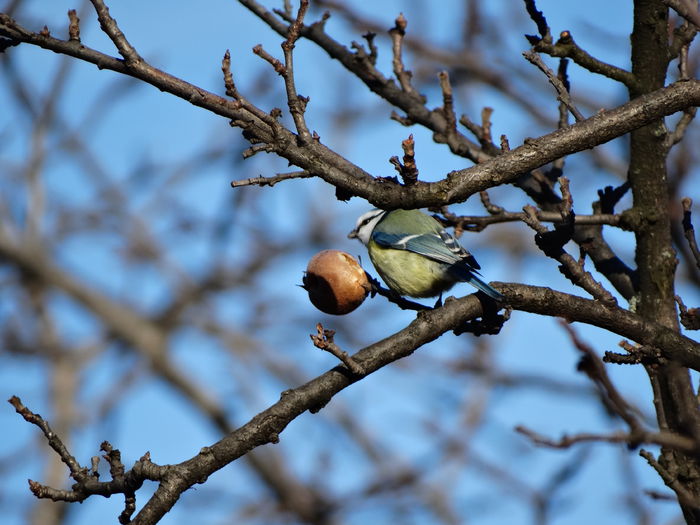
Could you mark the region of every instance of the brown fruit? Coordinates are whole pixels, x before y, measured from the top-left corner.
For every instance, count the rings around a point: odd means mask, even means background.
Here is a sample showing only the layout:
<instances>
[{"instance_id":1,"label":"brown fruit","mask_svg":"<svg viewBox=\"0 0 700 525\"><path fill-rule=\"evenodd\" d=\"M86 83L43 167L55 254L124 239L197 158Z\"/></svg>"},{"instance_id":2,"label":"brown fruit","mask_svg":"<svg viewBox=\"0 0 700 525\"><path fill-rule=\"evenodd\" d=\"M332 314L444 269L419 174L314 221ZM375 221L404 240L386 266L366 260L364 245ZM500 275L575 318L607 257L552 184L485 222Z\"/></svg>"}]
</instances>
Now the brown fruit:
<instances>
[{"instance_id":1,"label":"brown fruit","mask_svg":"<svg viewBox=\"0 0 700 525\"><path fill-rule=\"evenodd\" d=\"M358 307L365 299L371 288L365 272L352 256L344 252L336 250L325 250L314 255L308 264L306 272L303 278L303 288L308 292L310 300L315 307L328 314L341 315L349 313Z\"/></svg>"}]
</instances>

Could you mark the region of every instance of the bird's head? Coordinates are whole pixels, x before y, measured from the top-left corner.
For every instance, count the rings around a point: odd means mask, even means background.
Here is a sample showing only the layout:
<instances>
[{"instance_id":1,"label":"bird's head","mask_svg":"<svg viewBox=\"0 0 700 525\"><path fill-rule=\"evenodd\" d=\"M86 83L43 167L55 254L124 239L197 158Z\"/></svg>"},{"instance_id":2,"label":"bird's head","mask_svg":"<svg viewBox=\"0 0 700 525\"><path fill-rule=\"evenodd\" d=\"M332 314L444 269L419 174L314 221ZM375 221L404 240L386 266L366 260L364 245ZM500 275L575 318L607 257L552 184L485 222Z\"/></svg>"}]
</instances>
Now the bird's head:
<instances>
[{"instance_id":1,"label":"bird's head","mask_svg":"<svg viewBox=\"0 0 700 525\"><path fill-rule=\"evenodd\" d=\"M358 218L355 229L354 229L348 234L348 238L358 238L363 244L367 245L370 239L370 237L377 223L386 215L386 211L378 209L374 209L365 213Z\"/></svg>"}]
</instances>

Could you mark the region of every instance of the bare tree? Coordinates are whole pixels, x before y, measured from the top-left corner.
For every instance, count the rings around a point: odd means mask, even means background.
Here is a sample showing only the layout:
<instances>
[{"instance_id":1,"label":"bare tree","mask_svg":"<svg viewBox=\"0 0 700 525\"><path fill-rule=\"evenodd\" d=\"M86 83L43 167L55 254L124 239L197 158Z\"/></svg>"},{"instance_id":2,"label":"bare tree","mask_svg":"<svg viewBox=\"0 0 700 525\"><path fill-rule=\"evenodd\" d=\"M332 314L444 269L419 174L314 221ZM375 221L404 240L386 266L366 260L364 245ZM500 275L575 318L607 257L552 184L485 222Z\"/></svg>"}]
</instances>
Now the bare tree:
<instances>
[{"instance_id":1,"label":"bare tree","mask_svg":"<svg viewBox=\"0 0 700 525\"><path fill-rule=\"evenodd\" d=\"M661 502L671 499L687 524L700 524L700 413L692 373L700 370L700 345L686 333L700 327L697 311L680 300L678 286L694 294L700 281L700 258L692 223L692 194L697 177L697 130L692 126L700 95L693 44L700 16L694 3L677 0L635 0L629 22L631 68L606 63L579 45L571 31L552 29L534 0L494 13L473 0L450 20L450 44L436 44L422 25L447 14L434 4L410 5L389 26L364 13L360 3L304 0L275 9L255 0L238 0L282 47L254 46L262 71L239 69L240 50L224 52L218 90L211 91L153 65L101 0L91 0L80 13L69 9L66 30L22 20L23 1L10 1L0 14L2 86L21 121L5 124L0 136L21 135L26 151L21 162L4 162L0 200L0 259L3 268L2 359L18 369L41 367L46 418L24 396L11 395L13 409L43 432L44 442L4 452L0 468L12 473L30 460L29 450L50 450L39 481L28 481L37 502L30 510L33 524L68 523L79 510L72 504L120 494L119 523L153 524L189 501L203 524L210 501L222 520L327 524L362 520L460 523L516 508L526 522L544 523L567 514L560 501L597 454L616 451L599 477L621 472L616 490L626 499L614 512L616 522L650 523ZM331 318L299 308L279 279L294 267L300 282L303 263L314 251L338 245L353 223L336 221L332 205L355 197L381 209L428 208L458 235L474 231L518 265L557 264L545 287L517 282L493 283L506 300L499 305L475 293L429 307L398 299L375 282L371 299L350 316ZM184 160L158 163L146 157L122 170L109 164L90 138L115 107L146 83L240 129L238 143L217 128L208 143ZM189 445L186 459L159 461L160 450L127 450L117 444L118 434L87 444L92 459L85 462L81 429L108 429L117 412L145 384L162 384L187 402L211 438ZM507 337L512 324L533 322L540 317L561 318L557 330L569 340L585 384L554 368L544 373L505 369L495 355L515 343ZM411 128L391 152L379 152L397 175L372 175L343 150L342 135L360 139L362 123L386 118L388 105L392 122ZM323 53L322 72L341 65L335 91L325 90L333 132L324 136L310 116L317 101L305 95L301 46ZM88 63L117 74L79 120L65 103L74 68ZM567 399L601 410L603 426L553 437L538 429L536 414L558 409L567 414ZM498 95L536 135L517 145L510 131L495 137L497 108L481 107L476 87ZM518 415L522 425L500 429L496 397L506 395L509 403L533 392L543 392L547 400ZM23 74L24 51L50 50L57 67L50 78ZM651 385L649 401L631 400L615 375L625 366ZM234 178L230 188L214 181L216 196L198 203L192 186L208 169ZM386 407L420 407L414 430L392 434ZM80 33L94 18L119 55L103 52ZM436 147L448 168L431 182L420 148ZM271 186L295 202L291 218L262 201ZM595 85L600 80L625 88L625 102L604 101ZM403 322L392 335L363 328L379 316ZM349 81L374 101L359 109L345 90ZM238 462L246 466L221 485L209 477ZM556 345L543 339L535 343L546 370ZM341 358L332 370L317 371L332 356L308 353L312 344ZM328 21L341 20L356 39L342 43ZM588 333L606 334L596 346L619 342L620 352L593 348ZM365 401L340 392L353 385L373 389ZM626 261L622 231L633 237L634 262ZM435 341L457 352L416 351ZM69 166L62 181L47 176L57 164ZM505 37L528 31L520 51ZM595 87L577 91L572 71ZM555 461L543 459L547 449L569 451ZM647 490L641 464L659 485ZM197 367L207 367L219 380L207 381ZM498 453L483 453L483 435ZM475 473L485 488L464 480ZM427 396L414 390L425 381ZM400 387L382 385L387 376ZM542 475L532 476L534 460Z\"/></svg>"}]
</instances>

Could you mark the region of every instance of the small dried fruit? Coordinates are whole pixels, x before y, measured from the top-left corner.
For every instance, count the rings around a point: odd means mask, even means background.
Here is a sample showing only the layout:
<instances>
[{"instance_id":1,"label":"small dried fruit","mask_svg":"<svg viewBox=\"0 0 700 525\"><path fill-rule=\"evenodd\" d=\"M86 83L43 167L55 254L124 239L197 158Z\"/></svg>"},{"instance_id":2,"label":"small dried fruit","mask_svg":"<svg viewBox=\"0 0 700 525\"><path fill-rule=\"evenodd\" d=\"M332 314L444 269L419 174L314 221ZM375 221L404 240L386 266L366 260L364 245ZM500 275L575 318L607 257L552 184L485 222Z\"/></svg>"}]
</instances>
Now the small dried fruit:
<instances>
[{"instance_id":1,"label":"small dried fruit","mask_svg":"<svg viewBox=\"0 0 700 525\"><path fill-rule=\"evenodd\" d=\"M356 309L365 299L371 288L366 273L352 256L339 250L325 250L318 253L309 261L306 272L303 278L303 288L308 292L311 303L320 310L328 314L341 315L346 314Z\"/></svg>"}]
</instances>

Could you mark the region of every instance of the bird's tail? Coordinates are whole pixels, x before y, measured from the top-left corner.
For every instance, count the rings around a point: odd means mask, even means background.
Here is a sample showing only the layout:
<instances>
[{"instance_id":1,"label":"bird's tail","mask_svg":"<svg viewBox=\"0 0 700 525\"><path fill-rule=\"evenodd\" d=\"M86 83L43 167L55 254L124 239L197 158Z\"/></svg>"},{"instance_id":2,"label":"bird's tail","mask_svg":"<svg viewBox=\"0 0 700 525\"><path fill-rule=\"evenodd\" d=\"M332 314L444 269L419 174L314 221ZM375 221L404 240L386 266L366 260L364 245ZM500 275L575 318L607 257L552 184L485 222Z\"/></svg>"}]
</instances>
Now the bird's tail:
<instances>
[{"instance_id":1,"label":"bird's tail","mask_svg":"<svg viewBox=\"0 0 700 525\"><path fill-rule=\"evenodd\" d=\"M491 298L497 301L502 301L505 297L497 291L487 283L482 280L471 272L470 271L470 275L464 280L481 291Z\"/></svg>"}]
</instances>

